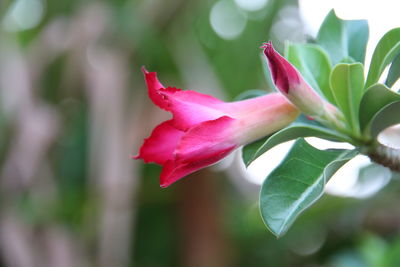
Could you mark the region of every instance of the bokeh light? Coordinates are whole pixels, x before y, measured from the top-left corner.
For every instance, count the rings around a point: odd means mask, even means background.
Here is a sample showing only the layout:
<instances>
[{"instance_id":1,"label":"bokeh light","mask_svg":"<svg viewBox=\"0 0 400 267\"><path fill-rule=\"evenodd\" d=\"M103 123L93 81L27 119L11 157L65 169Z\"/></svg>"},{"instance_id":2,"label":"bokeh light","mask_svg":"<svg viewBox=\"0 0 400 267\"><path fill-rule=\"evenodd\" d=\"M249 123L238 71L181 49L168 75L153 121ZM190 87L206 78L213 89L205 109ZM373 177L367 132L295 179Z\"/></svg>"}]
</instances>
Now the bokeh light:
<instances>
[{"instance_id":1,"label":"bokeh light","mask_svg":"<svg viewBox=\"0 0 400 267\"><path fill-rule=\"evenodd\" d=\"M213 29L218 36L224 39L231 40L236 38L244 31L247 22L247 18L244 12L238 9L234 2L227 0L221 0L216 2L212 8L210 14L210 22Z\"/></svg>"},{"instance_id":2,"label":"bokeh light","mask_svg":"<svg viewBox=\"0 0 400 267\"><path fill-rule=\"evenodd\" d=\"M21 31L30 29L36 27L40 22L44 14L45 6L43 0L15 0L6 13L3 20L3 27L8 31Z\"/></svg>"}]
</instances>

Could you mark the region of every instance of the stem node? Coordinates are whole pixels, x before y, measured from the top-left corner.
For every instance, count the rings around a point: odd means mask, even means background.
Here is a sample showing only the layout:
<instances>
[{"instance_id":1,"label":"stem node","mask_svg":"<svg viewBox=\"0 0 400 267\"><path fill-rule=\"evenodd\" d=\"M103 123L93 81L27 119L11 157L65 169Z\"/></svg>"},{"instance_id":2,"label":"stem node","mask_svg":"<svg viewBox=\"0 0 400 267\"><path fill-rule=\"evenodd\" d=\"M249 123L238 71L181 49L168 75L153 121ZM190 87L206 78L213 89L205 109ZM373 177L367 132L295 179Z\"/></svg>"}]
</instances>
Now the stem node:
<instances>
[{"instance_id":1,"label":"stem node","mask_svg":"<svg viewBox=\"0 0 400 267\"><path fill-rule=\"evenodd\" d=\"M377 144L374 148L370 150L367 154L371 160L377 163L389 168L393 171L400 172L400 149L397 149L386 146L381 144Z\"/></svg>"}]
</instances>

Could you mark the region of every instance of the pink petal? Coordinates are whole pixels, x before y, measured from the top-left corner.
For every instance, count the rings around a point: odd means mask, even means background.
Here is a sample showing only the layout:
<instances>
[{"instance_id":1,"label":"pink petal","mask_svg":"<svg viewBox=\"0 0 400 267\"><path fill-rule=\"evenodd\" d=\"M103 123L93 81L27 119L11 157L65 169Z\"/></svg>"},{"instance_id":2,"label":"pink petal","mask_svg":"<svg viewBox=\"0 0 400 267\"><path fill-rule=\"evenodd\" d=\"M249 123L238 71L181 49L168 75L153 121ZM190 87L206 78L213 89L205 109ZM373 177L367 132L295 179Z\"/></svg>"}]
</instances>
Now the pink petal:
<instances>
[{"instance_id":1,"label":"pink petal","mask_svg":"<svg viewBox=\"0 0 400 267\"><path fill-rule=\"evenodd\" d=\"M148 94L153 103L163 109L168 110L167 104L164 99L164 98L160 95L159 90L165 87L158 81L157 74L156 72L149 72L145 69L144 65L142 68L142 72L144 73L146 83L148 90Z\"/></svg>"},{"instance_id":2,"label":"pink petal","mask_svg":"<svg viewBox=\"0 0 400 267\"><path fill-rule=\"evenodd\" d=\"M175 128L172 124L172 120L169 120L162 123L155 128L152 133L150 137L146 139L141 147L138 155L133 158L137 159L142 158L146 163L153 162L162 165L167 161L174 158L174 152L181 138L185 133Z\"/></svg>"},{"instance_id":3,"label":"pink petal","mask_svg":"<svg viewBox=\"0 0 400 267\"><path fill-rule=\"evenodd\" d=\"M234 131L239 129L234 129L236 120L226 115L215 120L207 121L203 122L187 131L180 141L176 150L176 158L180 161L187 161L202 159L206 154L225 149L237 145L234 139Z\"/></svg>"},{"instance_id":4,"label":"pink petal","mask_svg":"<svg viewBox=\"0 0 400 267\"><path fill-rule=\"evenodd\" d=\"M300 81L299 75L296 69L283 57L274 49L271 42L269 42L264 44L263 49L264 47L264 53L267 57L273 80L277 88L281 91L287 94L289 93L289 89L292 83L298 84Z\"/></svg>"},{"instance_id":5,"label":"pink petal","mask_svg":"<svg viewBox=\"0 0 400 267\"><path fill-rule=\"evenodd\" d=\"M182 137L177 149L175 160L170 160L165 163L160 179L160 183L162 187L166 187L187 175L212 164L215 163L226 156L238 146L231 137L231 130L230 126L236 121L229 117L225 116L212 121L206 121L191 129Z\"/></svg>"},{"instance_id":6,"label":"pink petal","mask_svg":"<svg viewBox=\"0 0 400 267\"><path fill-rule=\"evenodd\" d=\"M164 188L169 186L173 183L196 171L211 165L217 162L225 157L233 151L236 147L233 147L213 153L215 154L210 154L200 160L187 162L181 162L167 161L163 168L162 172L160 176L160 186Z\"/></svg>"},{"instance_id":7,"label":"pink petal","mask_svg":"<svg viewBox=\"0 0 400 267\"><path fill-rule=\"evenodd\" d=\"M250 118L252 113L258 113L258 112L271 109L272 106L280 105L285 103L289 103L281 93L277 92L275 93L271 93L261 96L244 100L234 102L226 103L225 109L226 109L228 114L232 117L236 118L241 117L245 117Z\"/></svg>"},{"instance_id":8,"label":"pink petal","mask_svg":"<svg viewBox=\"0 0 400 267\"><path fill-rule=\"evenodd\" d=\"M187 130L195 125L208 120L213 120L225 115L226 115L225 108L227 104L224 102L211 96L187 90L187 91L178 90L173 88L160 89L160 94L164 97L164 101L167 102L167 109L173 113L174 119L174 126L182 130Z\"/></svg>"},{"instance_id":9,"label":"pink petal","mask_svg":"<svg viewBox=\"0 0 400 267\"><path fill-rule=\"evenodd\" d=\"M165 110L173 112L174 118L174 126L182 130L186 130L194 125L209 120L213 120L226 114L221 109L225 104L224 102L211 96L187 90L186 92L179 89L170 87L166 88L161 84L157 78L157 72L148 72L143 66L142 68L148 89L149 96L153 103Z\"/></svg>"}]
</instances>

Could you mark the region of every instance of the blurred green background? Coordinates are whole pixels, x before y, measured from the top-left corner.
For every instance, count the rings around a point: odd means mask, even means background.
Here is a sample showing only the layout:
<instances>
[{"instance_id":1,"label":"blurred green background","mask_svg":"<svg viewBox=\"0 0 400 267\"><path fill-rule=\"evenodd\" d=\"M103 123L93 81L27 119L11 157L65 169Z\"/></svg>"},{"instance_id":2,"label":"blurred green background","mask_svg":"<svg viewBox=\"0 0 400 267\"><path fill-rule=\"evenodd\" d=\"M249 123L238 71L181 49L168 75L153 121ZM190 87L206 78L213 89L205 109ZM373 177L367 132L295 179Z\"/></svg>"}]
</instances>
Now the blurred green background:
<instances>
[{"instance_id":1,"label":"blurred green background","mask_svg":"<svg viewBox=\"0 0 400 267\"><path fill-rule=\"evenodd\" d=\"M0 266L24 267L37 266L98 266L111 267L128 266L149 267L180 266L191 267L260 266L400 266L400 207L397 203L400 191L399 182L395 179L381 191L367 199L343 198L326 196L302 216L285 236L278 240L265 228L258 211L258 186L245 179L237 158L218 166L200 171L166 189L160 189L158 182L160 167L132 160L129 155L136 153L143 139L149 135L152 128L169 116L153 106L146 96L146 89L140 68L144 64L149 71L157 71L161 81L166 85L208 93L230 102L248 89L272 90L263 66L259 46L270 39L281 52L284 40L301 41L306 39L296 0L191 0L117 0L101 1L1 0L0 5L0 210Z\"/></svg>"}]
</instances>

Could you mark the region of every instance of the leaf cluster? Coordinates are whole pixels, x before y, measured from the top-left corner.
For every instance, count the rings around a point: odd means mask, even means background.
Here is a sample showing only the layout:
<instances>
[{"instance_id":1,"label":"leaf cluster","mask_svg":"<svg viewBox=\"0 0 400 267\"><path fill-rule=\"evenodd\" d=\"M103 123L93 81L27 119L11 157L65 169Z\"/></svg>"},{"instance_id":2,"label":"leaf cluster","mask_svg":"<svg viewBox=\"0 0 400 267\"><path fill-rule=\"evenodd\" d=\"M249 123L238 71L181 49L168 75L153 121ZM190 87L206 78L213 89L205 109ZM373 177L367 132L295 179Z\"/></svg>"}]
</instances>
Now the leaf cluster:
<instances>
[{"instance_id":1,"label":"leaf cluster","mask_svg":"<svg viewBox=\"0 0 400 267\"><path fill-rule=\"evenodd\" d=\"M285 56L299 71L312 88L322 97L340 110L344 114L345 130L327 127L302 115L291 125L263 139L243 147L243 160L247 166L264 153L275 146L287 141L296 140L286 157L280 164L265 180L262 186L260 196L260 207L262 218L269 229L278 237L284 234L303 211L309 207L323 195L325 185L336 171L344 164L357 155L366 151L376 144L377 135L388 127L400 123L400 94L391 88L400 77L400 28L392 29L383 36L375 48L367 75L364 78L364 62L369 33L368 23L364 20L341 20L332 9L325 19L313 43L301 44L287 42L285 46ZM352 150L320 150L307 143L303 138L312 136L338 142L348 142L356 147ZM390 65L389 71L384 83L380 83L383 72Z\"/></svg>"}]
</instances>

